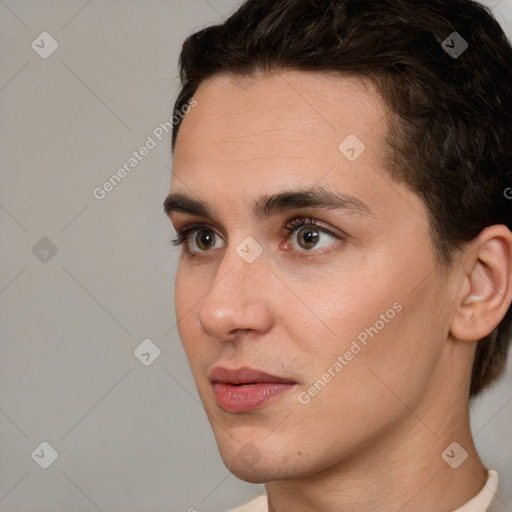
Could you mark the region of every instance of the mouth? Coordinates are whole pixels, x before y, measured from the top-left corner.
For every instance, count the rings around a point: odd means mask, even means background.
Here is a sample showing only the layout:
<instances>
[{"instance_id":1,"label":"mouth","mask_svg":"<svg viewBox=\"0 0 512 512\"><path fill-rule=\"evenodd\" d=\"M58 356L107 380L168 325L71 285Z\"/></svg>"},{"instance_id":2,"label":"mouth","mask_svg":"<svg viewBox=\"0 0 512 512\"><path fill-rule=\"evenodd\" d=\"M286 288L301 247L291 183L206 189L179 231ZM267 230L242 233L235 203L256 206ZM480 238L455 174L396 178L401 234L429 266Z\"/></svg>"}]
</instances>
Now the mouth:
<instances>
[{"instance_id":1,"label":"mouth","mask_svg":"<svg viewBox=\"0 0 512 512\"><path fill-rule=\"evenodd\" d=\"M220 406L226 411L236 413L247 412L261 408L293 388L297 383L290 379L269 374L259 370L247 367L232 369L216 366L211 369L209 376L215 395Z\"/></svg>"}]
</instances>

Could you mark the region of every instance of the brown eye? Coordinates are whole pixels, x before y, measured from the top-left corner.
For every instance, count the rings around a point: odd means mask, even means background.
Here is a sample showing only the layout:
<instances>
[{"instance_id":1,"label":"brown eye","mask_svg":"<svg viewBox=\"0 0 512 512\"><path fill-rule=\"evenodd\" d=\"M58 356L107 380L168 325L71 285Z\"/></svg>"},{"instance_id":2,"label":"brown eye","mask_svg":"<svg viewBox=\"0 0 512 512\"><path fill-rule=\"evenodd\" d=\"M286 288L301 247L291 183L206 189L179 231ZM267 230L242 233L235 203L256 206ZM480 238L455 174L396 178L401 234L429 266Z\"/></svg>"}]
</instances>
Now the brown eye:
<instances>
[{"instance_id":1,"label":"brown eye","mask_svg":"<svg viewBox=\"0 0 512 512\"><path fill-rule=\"evenodd\" d=\"M338 234L323 226L320 222L315 219L304 217L297 217L290 221L284 227L290 234L288 238L293 251L300 253L304 256L309 253L311 255L320 254L316 249L323 249L333 245L332 240L343 242L345 239L343 234ZM320 252L325 254L326 250Z\"/></svg>"},{"instance_id":2,"label":"brown eye","mask_svg":"<svg viewBox=\"0 0 512 512\"><path fill-rule=\"evenodd\" d=\"M205 251L211 248L215 243L215 235L213 235L211 231L207 230L198 230L195 238L195 242L200 250Z\"/></svg>"},{"instance_id":3,"label":"brown eye","mask_svg":"<svg viewBox=\"0 0 512 512\"><path fill-rule=\"evenodd\" d=\"M305 249L311 249L317 244L319 240L319 236L318 232L315 228L309 227L302 227L298 232L297 236L298 242L301 247Z\"/></svg>"}]
</instances>

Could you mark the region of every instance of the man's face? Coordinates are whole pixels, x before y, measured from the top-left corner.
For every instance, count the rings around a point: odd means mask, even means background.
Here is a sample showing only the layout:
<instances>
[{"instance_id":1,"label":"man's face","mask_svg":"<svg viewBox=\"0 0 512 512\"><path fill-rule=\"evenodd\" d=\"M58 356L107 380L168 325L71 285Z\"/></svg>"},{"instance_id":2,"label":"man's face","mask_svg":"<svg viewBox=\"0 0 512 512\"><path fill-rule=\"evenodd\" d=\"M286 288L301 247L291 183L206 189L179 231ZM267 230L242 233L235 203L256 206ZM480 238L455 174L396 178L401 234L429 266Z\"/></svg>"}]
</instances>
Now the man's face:
<instances>
[{"instance_id":1,"label":"man's face","mask_svg":"<svg viewBox=\"0 0 512 512\"><path fill-rule=\"evenodd\" d=\"M175 294L178 328L200 396L213 429L223 461L234 474L248 481L261 482L312 475L367 452L375 455L382 443L399 443L403 432L424 428L410 410L431 410L435 398L426 390L437 389L444 377L439 364L448 334L453 287L437 273L425 209L417 195L392 180L384 169L387 110L375 89L361 80L292 71L239 83L227 77L216 77L202 84L195 96L198 103L183 120L176 146L171 193L181 193L207 206L213 216L174 210L170 216L176 231L193 223L202 223L189 234L191 255L182 251L177 272ZM253 204L266 196L317 188L346 196L341 208L321 208L276 200L263 215L254 215ZM237 385L233 377L216 374L221 383L213 384L211 369L220 366L232 371L247 366L289 382L278 384L243 373L253 384ZM310 219L317 225L289 223L300 217Z\"/></svg>"}]
</instances>

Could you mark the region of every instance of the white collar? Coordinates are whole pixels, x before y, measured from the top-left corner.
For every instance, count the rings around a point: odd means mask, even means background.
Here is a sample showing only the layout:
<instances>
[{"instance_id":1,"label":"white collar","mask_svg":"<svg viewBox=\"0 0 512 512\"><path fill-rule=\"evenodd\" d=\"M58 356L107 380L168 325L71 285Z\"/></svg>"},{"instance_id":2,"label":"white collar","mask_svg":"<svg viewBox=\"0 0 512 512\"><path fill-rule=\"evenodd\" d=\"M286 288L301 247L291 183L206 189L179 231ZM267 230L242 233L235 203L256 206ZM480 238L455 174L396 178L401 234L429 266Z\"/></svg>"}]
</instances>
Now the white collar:
<instances>
[{"instance_id":1,"label":"white collar","mask_svg":"<svg viewBox=\"0 0 512 512\"><path fill-rule=\"evenodd\" d=\"M464 505L453 512L486 512L488 509L497 491L499 479L499 475L496 471L488 469L488 478L484 487L477 496L476 496Z\"/></svg>"}]
</instances>

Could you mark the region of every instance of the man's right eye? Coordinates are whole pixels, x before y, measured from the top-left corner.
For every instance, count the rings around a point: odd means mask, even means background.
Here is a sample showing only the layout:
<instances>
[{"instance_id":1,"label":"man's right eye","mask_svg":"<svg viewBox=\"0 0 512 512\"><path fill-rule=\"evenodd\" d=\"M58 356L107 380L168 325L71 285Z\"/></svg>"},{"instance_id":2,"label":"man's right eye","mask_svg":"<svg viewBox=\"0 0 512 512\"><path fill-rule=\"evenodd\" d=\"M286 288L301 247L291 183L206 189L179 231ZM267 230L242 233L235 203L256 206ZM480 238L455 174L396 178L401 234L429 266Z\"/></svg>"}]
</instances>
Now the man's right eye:
<instances>
[{"instance_id":1,"label":"man's right eye","mask_svg":"<svg viewBox=\"0 0 512 512\"><path fill-rule=\"evenodd\" d=\"M212 248L215 243L220 238L209 226L202 224L190 224L177 231L177 238L170 242L174 245L182 245L183 243L184 251L188 254L193 255L198 253L205 252ZM192 248L193 243L199 249Z\"/></svg>"}]
</instances>

